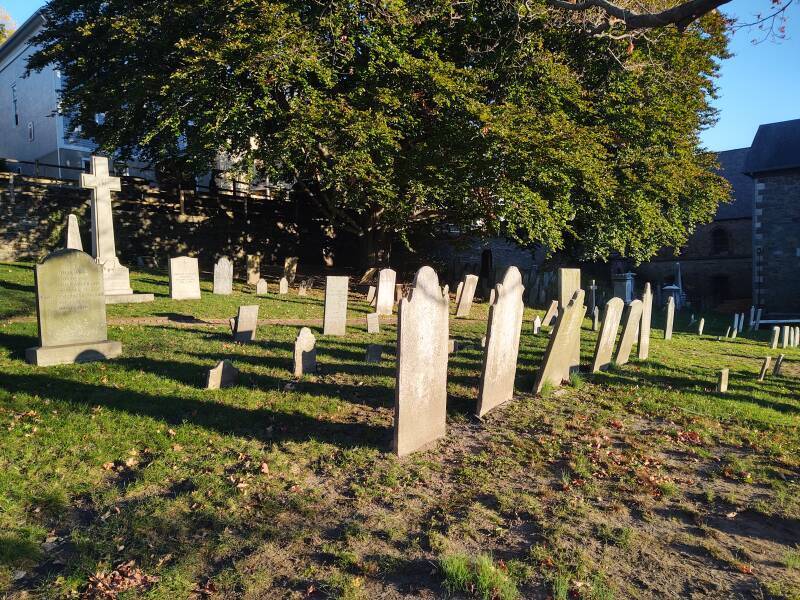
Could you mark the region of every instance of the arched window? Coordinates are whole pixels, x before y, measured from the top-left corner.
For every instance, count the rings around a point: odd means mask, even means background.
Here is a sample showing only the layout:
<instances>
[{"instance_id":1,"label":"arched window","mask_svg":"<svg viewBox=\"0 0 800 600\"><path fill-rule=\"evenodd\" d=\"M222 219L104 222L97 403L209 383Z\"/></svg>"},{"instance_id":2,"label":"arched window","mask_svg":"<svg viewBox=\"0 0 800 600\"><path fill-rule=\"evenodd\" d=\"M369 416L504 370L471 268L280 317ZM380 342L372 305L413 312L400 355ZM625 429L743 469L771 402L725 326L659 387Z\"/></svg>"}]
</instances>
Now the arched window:
<instances>
[{"instance_id":1,"label":"arched window","mask_svg":"<svg viewBox=\"0 0 800 600\"><path fill-rule=\"evenodd\" d=\"M722 228L715 228L711 234L711 238L712 254L716 255L727 254L730 249L730 245L728 232Z\"/></svg>"}]
</instances>

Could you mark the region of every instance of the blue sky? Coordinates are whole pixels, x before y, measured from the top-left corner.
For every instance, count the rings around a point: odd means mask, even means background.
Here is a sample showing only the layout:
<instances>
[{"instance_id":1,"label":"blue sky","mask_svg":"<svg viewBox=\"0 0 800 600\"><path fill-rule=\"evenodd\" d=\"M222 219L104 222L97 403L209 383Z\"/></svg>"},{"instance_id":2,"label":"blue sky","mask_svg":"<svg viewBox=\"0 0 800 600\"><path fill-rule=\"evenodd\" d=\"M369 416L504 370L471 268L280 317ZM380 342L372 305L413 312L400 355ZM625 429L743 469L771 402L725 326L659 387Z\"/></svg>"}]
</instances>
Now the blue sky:
<instances>
[{"instance_id":1,"label":"blue sky","mask_svg":"<svg viewBox=\"0 0 800 600\"><path fill-rule=\"evenodd\" d=\"M703 143L711 150L722 150L749 146L759 124L800 118L800 2L789 8L788 35L784 41L768 41L753 45L752 39L760 36L757 30L740 30L733 36L731 47L734 56L723 63L721 77L718 82L720 98L713 103L720 111L718 124L702 134ZM757 12L768 12L771 0L734 0L724 8L726 13L740 18L742 22L749 22ZM4 6L19 25L44 3L36 0L0 0L0 6Z\"/></svg>"}]
</instances>

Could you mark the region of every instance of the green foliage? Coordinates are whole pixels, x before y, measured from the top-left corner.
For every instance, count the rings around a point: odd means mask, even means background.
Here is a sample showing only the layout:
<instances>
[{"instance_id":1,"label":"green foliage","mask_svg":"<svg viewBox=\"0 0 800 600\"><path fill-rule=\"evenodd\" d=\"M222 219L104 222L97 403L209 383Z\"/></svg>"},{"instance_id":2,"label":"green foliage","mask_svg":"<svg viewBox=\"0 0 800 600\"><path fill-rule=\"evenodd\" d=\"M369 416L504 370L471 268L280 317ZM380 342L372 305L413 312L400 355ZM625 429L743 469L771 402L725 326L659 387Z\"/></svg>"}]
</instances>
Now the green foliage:
<instances>
[{"instance_id":1,"label":"green foliage","mask_svg":"<svg viewBox=\"0 0 800 600\"><path fill-rule=\"evenodd\" d=\"M444 584L450 593L463 592L485 600L514 600L520 596L515 584L506 571L500 569L488 555L481 554L474 558L468 556L462 553L445 554L440 558L439 563L444 579Z\"/></svg>"},{"instance_id":2,"label":"green foliage","mask_svg":"<svg viewBox=\"0 0 800 600\"><path fill-rule=\"evenodd\" d=\"M48 27L36 40L42 46L29 63L34 70L52 62L67 76L62 104L74 110L74 123L106 150L204 172L219 151L235 157L239 168L295 182L333 226L376 242L389 234L403 236L427 224L449 223L468 230L497 233L595 260L617 252L638 261L651 257L661 246L681 246L696 225L708 221L728 192L725 182L713 172L713 158L699 149L698 132L713 121L714 78L727 43L723 16L711 13L682 32L670 27L629 50L626 41L589 37L577 26L557 21L542 0L530 2L522 13L516 0L453 3L436 0L343 1L316 2L260 0L58 0L46 5Z\"/></svg>"}]
</instances>

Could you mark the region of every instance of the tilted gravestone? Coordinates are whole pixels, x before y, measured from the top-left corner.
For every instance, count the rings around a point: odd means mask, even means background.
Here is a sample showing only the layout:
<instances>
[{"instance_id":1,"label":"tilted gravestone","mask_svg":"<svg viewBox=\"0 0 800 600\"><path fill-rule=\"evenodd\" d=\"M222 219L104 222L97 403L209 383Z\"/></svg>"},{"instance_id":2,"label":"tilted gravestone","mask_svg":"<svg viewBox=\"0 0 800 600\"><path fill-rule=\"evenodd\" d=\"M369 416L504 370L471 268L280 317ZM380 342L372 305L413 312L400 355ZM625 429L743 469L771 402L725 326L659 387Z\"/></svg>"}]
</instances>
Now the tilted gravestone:
<instances>
[{"instance_id":1,"label":"tilted gravestone","mask_svg":"<svg viewBox=\"0 0 800 600\"><path fill-rule=\"evenodd\" d=\"M230 319L230 325L234 342L241 343L248 343L256 340L256 334L258 322L258 317L259 305L247 305L239 307L237 317Z\"/></svg>"},{"instance_id":2,"label":"tilted gravestone","mask_svg":"<svg viewBox=\"0 0 800 600\"><path fill-rule=\"evenodd\" d=\"M374 281L378 272L378 267L369 267L358 281L358 285L363 285L372 284Z\"/></svg>"},{"instance_id":3,"label":"tilted gravestone","mask_svg":"<svg viewBox=\"0 0 800 600\"><path fill-rule=\"evenodd\" d=\"M294 283L296 276L299 257L286 257L284 261L284 272L283 274L286 278L289 284Z\"/></svg>"},{"instance_id":4,"label":"tilted gravestone","mask_svg":"<svg viewBox=\"0 0 800 600\"><path fill-rule=\"evenodd\" d=\"M178 257L169 259L169 282L170 298L174 300L197 299L201 299L198 259L193 257Z\"/></svg>"},{"instance_id":5,"label":"tilted gravestone","mask_svg":"<svg viewBox=\"0 0 800 600\"><path fill-rule=\"evenodd\" d=\"M302 327L295 341L294 352L294 370L293 372L295 377L301 377L305 374L314 373L317 367L316 356L316 338L308 327Z\"/></svg>"},{"instance_id":6,"label":"tilted gravestone","mask_svg":"<svg viewBox=\"0 0 800 600\"><path fill-rule=\"evenodd\" d=\"M247 274L246 281L248 285L256 285L261 277L260 272L260 267L261 257L258 255L246 255L246 272Z\"/></svg>"},{"instance_id":7,"label":"tilted gravestone","mask_svg":"<svg viewBox=\"0 0 800 600\"><path fill-rule=\"evenodd\" d=\"M106 308L102 267L89 255L77 250L63 249L48 255L35 269L36 305L40 347L26 349L26 360L33 365L44 366L101 360L117 357L121 354L121 342L107 340Z\"/></svg>"},{"instance_id":8,"label":"tilted gravestone","mask_svg":"<svg viewBox=\"0 0 800 600\"><path fill-rule=\"evenodd\" d=\"M256 296L267 296L269 291L268 283L264 278L260 278L256 284L256 288L255 290Z\"/></svg>"},{"instance_id":9,"label":"tilted gravestone","mask_svg":"<svg viewBox=\"0 0 800 600\"><path fill-rule=\"evenodd\" d=\"M380 329L380 324L379 315L376 313L370 313L366 315L367 333L374 334L379 333Z\"/></svg>"},{"instance_id":10,"label":"tilted gravestone","mask_svg":"<svg viewBox=\"0 0 800 600\"><path fill-rule=\"evenodd\" d=\"M581 273L580 269L568 268L562 268L558 270L558 296L559 306L566 306L574 296L575 292L580 288L580 279ZM576 336L572 341L572 355L570 367L570 371L577 369L580 361L580 337Z\"/></svg>"},{"instance_id":11,"label":"tilted gravestone","mask_svg":"<svg viewBox=\"0 0 800 600\"><path fill-rule=\"evenodd\" d=\"M370 285L367 292L366 297L366 302L371 306L375 305L376 293L376 286Z\"/></svg>"},{"instance_id":12,"label":"tilted gravestone","mask_svg":"<svg viewBox=\"0 0 800 600\"><path fill-rule=\"evenodd\" d=\"M462 279L457 285L455 296L455 301L456 307L460 301L461 295L463 291L464 283Z\"/></svg>"},{"instance_id":13,"label":"tilted gravestone","mask_svg":"<svg viewBox=\"0 0 800 600\"><path fill-rule=\"evenodd\" d=\"M279 281L279 294L282 295L288 294L289 289L289 285L288 281L286 277L282 277Z\"/></svg>"},{"instance_id":14,"label":"tilted gravestone","mask_svg":"<svg viewBox=\"0 0 800 600\"><path fill-rule=\"evenodd\" d=\"M424 266L416 274L411 297L402 299L399 306L398 321L394 433L394 452L399 456L404 456L430 445L445 434L446 420L449 302L442 295L436 272L430 267Z\"/></svg>"},{"instance_id":15,"label":"tilted gravestone","mask_svg":"<svg viewBox=\"0 0 800 600\"><path fill-rule=\"evenodd\" d=\"M206 389L219 389L231 386L235 384L238 378L239 371L233 365L229 360L221 360L214 368L210 369L207 375Z\"/></svg>"},{"instance_id":16,"label":"tilted gravestone","mask_svg":"<svg viewBox=\"0 0 800 600\"><path fill-rule=\"evenodd\" d=\"M774 366L773 371L773 376L780 376L781 374L781 370L784 359L784 354L780 354L777 359Z\"/></svg>"},{"instance_id":17,"label":"tilted gravestone","mask_svg":"<svg viewBox=\"0 0 800 600\"><path fill-rule=\"evenodd\" d=\"M777 349L779 341L780 333L780 327L776 326L772 328L772 334L770 344L770 349Z\"/></svg>"},{"instance_id":18,"label":"tilted gravestone","mask_svg":"<svg viewBox=\"0 0 800 600\"><path fill-rule=\"evenodd\" d=\"M607 369L610 365L621 319L625 304L621 298L615 297L608 301L604 309L604 314L596 344L593 361L591 369L592 373Z\"/></svg>"},{"instance_id":19,"label":"tilted gravestone","mask_svg":"<svg viewBox=\"0 0 800 600\"><path fill-rule=\"evenodd\" d=\"M233 274L233 263L226 257L221 257L216 263L214 267L213 294L228 295L232 294Z\"/></svg>"},{"instance_id":20,"label":"tilted gravestone","mask_svg":"<svg viewBox=\"0 0 800 600\"><path fill-rule=\"evenodd\" d=\"M699 319L698 328L698 335L702 337L704 329L705 322L704 318Z\"/></svg>"},{"instance_id":21,"label":"tilted gravestone","mask_svg":"<svg viewBox=\"0 0 800 600\"><path fill-rule=\"evenodd\" d=\"M580 339L580 328L586 309L583 303L584 299L584 290L578 289L565 308L559 308L559 315L547 347L542 364L539 370L534 388L535 393L540 393L546 384L558 386L564 381L569 379L570 371L573 366L575 339Z\"/></svg>"},{"instance_id":22,"label":"tilted gravestone","mask_svg":"<svg viewBox=\"0 0 800 600\"><path fill-rule=\"evenodd\" d=\"M380 363L382 360L383 346L380 344L373 344L371 343L367 345L365 359L365 363Z\"/></svg>"},{"instance_id":23,"label":"tilted gravestone","mask_svg":"<svg viewBox=\"0 0 800 600\"><path fill-rule=\"evenodd\" d=\"M378 276L378 282L376 294L376 313L380 315L391 315L393 311L395 290L396 274L394 270L386 268L379 271Z\"/></svg>"},{"instance_id":24,"label":"tilted gravestone","mask_svg":"<svg viewBox=\"0 0 800 600\"><path fill-rule=\"evenodd\" d=\"M642 308L641 323L639 328L638 353L639 360L646 360L649 356L650 338L652 314L653 296L650 283L646 283L642 299Z\"/></svg>"},{"instance_id":25,"label":"tilted gravestone","mask_svg":"<svg viewBox=\"0 0 800 600\"><path fill-rule=\"evenodd\" d=\"M731 334L731 328L729 325L726 330L726 332L724 336L725 338L729 338Z\"/></svg>"},{"instance_id":26,"label":"tilted gravestone","mask_svg":"<svg viewBox=\"0 0 800 600\"><path fill-rule=\"evenodd\" d=\"M482 416L497 406L511 399L513 395L524 306L522 297L524 291L521 274L515 265L506 270L502 282L495 286L495 295L489 311L486 340L476 410L477 416Z\"/></svg>"},{"instance_id":27,"label":"tilted gravestone","mask_svg":"<svg viewBox=\"0 0 800 600\"><path fill-rule=\"evenodd\" d=\"M553 320L557 318L558 314L559 303L558 300L553 300L549 306L542 321L542 326L553 326Z\"/></svg>"},{"instance_id":28,"label":"tilted gravestone","mask_svg":"<svg viewBox=\"0 0 800 600\"><path fill-rule=\"evenodd\" d=\"M458 318L468 318L470 314L478 282L478 276L473 274L469 274L464 277L462 290L456 308L456 312L455 316Z\"/></svg>"},{"instance_id":29,"label":"tilted gravestone","mask_svg":"<svg viewBox=\"0 0 800 600\"><path fill-rule=\"evenodd\" d=\"M764 358L758 379L759 381L763 381L769 368L771 360L771 357L768 356Z\"/></svg>"},{"instance_id":30,"label":"tilted gravestone","mask_svg":"<svg viewBox=\"0 0 800 600\"><path fill-rule=\"evenodd\" d=\"M633 345L636 341L637 335L641 321L643 309L643 305L641 300L635 299L626 307L623 319L623 332L617 347L616 354L615 363L620 366L626 364L629 360Z\"/></svg>"},{"instance_id":31,"label":"tilted gravestone","mask_svg":"<svg viewBox=\"0 0 800 600\"><path fill-rule=\"evenodd\" d=\"M347 310L349 283L349 277L345 276L326 276L326 282L324 312L323 335L328 335L337 336L346 335Z\"/></svg>"},{"instance_id":32,"label":"tilted gravestone","mask_svg":"<svg viewBox=\"0 0 800 600\"><path fill-rule=\"evenodd\" d=\"M76 214L69 214L67 220L66 233L65 248L83 251L83 247L78 222Z\"/></svg>"},{"instance_id":33,"label":"tilted gravestone","mask_svg":"<svg viewBox=\"0 0 800 600\"><path fill-rule=\"evenodd\" d=\"M600 326L600 310L598 306L595 306L592 312L592 331L598 331Z\"/></svg>"},{"instance_id":34,"label":"tilted gravestone","mask_svg":"<svg viewBox=\"0 0 800 600\"><path fill-rule=\"evenodd\" d=\"M672 339L675 308L675 302L673 296L669 296L667 300L666 313L666 320L664 334L664 340L670 340Z\"/></svg>"}]
</instances>

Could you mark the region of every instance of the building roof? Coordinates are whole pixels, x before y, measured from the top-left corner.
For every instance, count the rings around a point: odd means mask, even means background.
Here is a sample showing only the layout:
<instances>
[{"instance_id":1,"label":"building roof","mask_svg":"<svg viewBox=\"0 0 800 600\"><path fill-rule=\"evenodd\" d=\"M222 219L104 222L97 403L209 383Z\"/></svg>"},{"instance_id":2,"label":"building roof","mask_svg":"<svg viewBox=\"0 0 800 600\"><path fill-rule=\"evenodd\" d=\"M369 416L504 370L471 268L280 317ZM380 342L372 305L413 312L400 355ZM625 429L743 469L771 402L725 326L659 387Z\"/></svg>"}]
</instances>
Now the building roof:
<instances>
[{"instance_id":1,"label":"building roof","mask_svg":"<svg viewBox=\"0 0 800 600\"><path fill-rule=\"evenodd\" d=\"M719 174L731 183L731 203L720 204L714 220L751 218L752 205L755 191L755 181L745 173L744 167L750 152L750 147L717 152L717 157L720 167Z\"/></svg>"},{"instance_id":2,"label":"building roof","mask_svg":"<svg viewBox=\"0 0 800 600\"><path fill-rule=\"evenodd\" d=\"M0 63L2 63L6 56L17 51L22 47L27 45L32 37L45 22L44 11L40 9L35 12L7 38L4 42L0 43Z\"/></svg>"},{"instance_id":3,"label":"building roof","mask_svg":"<svg viewBox=\"0 0 800 600\"><path fill-rule=\"evenodd\" d=\"M746 173L754 174L771 171L800 168L800 119L760 125L753 141L744 169Z\"/></svg>"}]
</instances>

